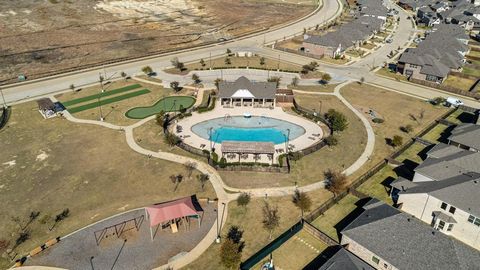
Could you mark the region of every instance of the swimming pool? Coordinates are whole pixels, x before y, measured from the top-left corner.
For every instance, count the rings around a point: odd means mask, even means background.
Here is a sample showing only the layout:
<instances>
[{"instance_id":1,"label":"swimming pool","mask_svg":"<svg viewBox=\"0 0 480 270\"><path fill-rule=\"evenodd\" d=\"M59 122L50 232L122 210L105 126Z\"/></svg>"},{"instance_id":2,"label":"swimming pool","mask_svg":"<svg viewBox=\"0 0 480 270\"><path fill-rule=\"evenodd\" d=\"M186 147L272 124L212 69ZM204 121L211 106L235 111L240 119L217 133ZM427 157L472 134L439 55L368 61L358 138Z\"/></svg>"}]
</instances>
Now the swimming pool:
<instances>
[{"instance_id":1,"label":"swimming pool","mask_svg":"<svg viewBox=\"0 0 480 270\"><path fill-rule=\"evenodd\" d=\"M298 125L283 120L262 116L252 116L248 118L241 116L233 116L231 117L222 117L204 121L196 124L191 128L194 133L203 138L209 140L219 143L223 141L244 141L267 142L271 142L275 144L285 143L287 136L289 136L289 141L297 138L305 133L305 129Z\"/></svg>"}]
</instances>

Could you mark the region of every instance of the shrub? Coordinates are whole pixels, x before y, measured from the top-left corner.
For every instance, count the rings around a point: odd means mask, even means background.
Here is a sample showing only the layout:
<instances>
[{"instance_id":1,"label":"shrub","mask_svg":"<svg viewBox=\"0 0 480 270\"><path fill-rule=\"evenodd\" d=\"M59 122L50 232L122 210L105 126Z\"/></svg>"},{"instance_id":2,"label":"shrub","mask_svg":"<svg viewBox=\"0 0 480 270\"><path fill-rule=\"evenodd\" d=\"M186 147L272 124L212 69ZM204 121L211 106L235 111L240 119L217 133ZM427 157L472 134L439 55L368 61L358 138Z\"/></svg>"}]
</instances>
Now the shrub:
<instances>
[{"instance_id":1,"label":"shrub","mask_svg":"<svg viewBox=\"0 0 480 270\"><path fill-rule=\"evenodd\" d=\"M237 205L245 207L250 202L251 198L250 194L244 192L240 194L237 199Z\"/></svg>"},{"instance_id":2,"label":"shrub","mask_svg":"<svg viewBox=\"0 0 480 270\"><path fill-rule=\"evenodd\" d=\"M384 119L380 118L376 118L372 119L372 122L375 123L380 124L384 122Z\"/></svg>"},{"instance_id":3,"label":"shrub","mask_svg":"<svg viewBox=\"0 0 480 270\"><path fill-rule=\"evenodd\" d=\"M215 164L216 163L218 162L218 154L215 152L211 152L211 157Z\"/></svg>"},{"instance_id":4,"label":"shrub","mask_svg":"<svg viewBox=\"0 0 480 270\"><path fill-rule=\"evenodd\" d=\"M220 160L219 165L221 168L225 168L227 166L227 162L226 158L222 157Z\"/></svg>"},{"instance_id":5,"label":"shrub","mask_svg":"<svg viewBox=\"0 0 480 270\"><path fill-rule=\"evenodd\" d=\"M286 154L282 154L278 156L278 160L279 166L283 166L283 163L286 156Z\"/></svg>"},{"instance_id":6,"label":"shrub","mask_svg":"<svg viewBox=\"0 0 480 270\"><path fill-rule=\"evenodd\" d=\"M325 139L325 143L329 146L334 146L338 144L338 140L336 136L332 135L331 135L326 138Z\"/></svg>"},{"instance_id":7,"label":"shrub","mask_svg":"<svg viewBox=\"0 0 480 270\"><path fill-rule=\"evenodd\" d=\"M413 126L409 124L408 125L400 127L400 130L408 134L409 133L413 132Z\"/></svg>"},{"instance_id":8,"label":"shrub","mask_svg":"<svg viewBox=\"0 0 480 270\"><path fill-rule=\"evenodd\" d=\"M203 149L202 152L205 156L210 156L210 151L205 149Z\"/></svg>"},{"instance_id":9,"label":"shrub","mask_svg":"<svg viewBox=\"0 0 480 270\"><path fill-rule=\"evenodd\" d=\"M204 108L200 108L196 111L199 113L202 113L213 110L215 107L216 98L215 97L211 99L211 103L208 107Z\"/></svg>"},{"instance_id":10,"label":"shrub","mask_svg":"<svg viewBox=\"0 0 480 270\"><path fill-rule=\"evenodd\" d=\"M300 160L303 156L304 155L300 152L289 152L288 154L291 160L295 161Z\"/></svg>"},{"instance_id":11,"label":"shrub","mask_svg":"<svg viewBox=\"0 0 480 270\"><path fill-rule=\"evenodd\" d=\"M179 137L171 133L166 133L164 138L165 142L166 143L171 146L174 146L180 143L180 141L181 141Z\"/></svg>"},{"instance_id":12,"label":"shrub","mask_svg":"<svg viewBox=\"0 0 480 270\"><path fill-rule=\"evenodd\" d=\"M403 143L403 137L399 136L400 135L395 135L392 140L391 143L392 146L394 147L401 146Z\"/></svg>"}]
</instances>

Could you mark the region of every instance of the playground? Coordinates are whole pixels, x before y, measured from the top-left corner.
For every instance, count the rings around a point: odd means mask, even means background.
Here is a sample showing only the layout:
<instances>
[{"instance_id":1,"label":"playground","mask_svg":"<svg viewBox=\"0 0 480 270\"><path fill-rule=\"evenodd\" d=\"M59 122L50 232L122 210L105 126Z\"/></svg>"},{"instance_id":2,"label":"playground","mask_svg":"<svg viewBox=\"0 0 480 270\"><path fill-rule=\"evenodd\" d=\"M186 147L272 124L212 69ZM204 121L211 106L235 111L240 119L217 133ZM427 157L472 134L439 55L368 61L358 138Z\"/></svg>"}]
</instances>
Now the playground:
<instances>
[{"instance_id":1,"label":"playground","mask_svg":"<svg viewBox=\"0 0 480 270\"><path fill-rule=\"evenodd\" d=\"M133 119L143 119L150 116L160 113L161 111L166 112L174 112L179 111L190 108L195 102L195 98L188 96L170 96L161 99L152 106L144 107L139 107L133 108L129 110L125 113L126 117Z\"/></svg>"},{"instance_id":2,"label":"playground","mask_svg":"<svg viewBox=\"0 0 480 270\"><path fill-rule=\"evenodd\" d=\"M62 239L58 244L28 259L25 265L51 265L67 269L152 269L168 263L169 259L180 257L191 250L202 240L213 225L217 215L214 203L200 202L203 209L203 216L199 227L197 219L185 226L185 221L179 224L177 231L173 231L169 227L154 229L154 236L152 241L149 218L144 208L133 210L96 223ZM131 258L142 258L137 260Z\"/></svg>"}]
</instances>

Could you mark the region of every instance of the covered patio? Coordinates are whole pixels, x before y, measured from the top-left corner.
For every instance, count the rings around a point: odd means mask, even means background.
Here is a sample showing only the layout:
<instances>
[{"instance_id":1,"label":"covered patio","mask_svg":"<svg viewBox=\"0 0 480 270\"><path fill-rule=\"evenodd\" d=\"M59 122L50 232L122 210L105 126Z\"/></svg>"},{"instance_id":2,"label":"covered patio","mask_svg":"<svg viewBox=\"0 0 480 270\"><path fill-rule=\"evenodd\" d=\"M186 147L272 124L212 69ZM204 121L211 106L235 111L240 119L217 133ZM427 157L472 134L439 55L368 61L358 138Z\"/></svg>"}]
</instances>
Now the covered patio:
<instances>
[{"instance_id":1,"label":"covered patio","mask_svg":"<svg viewBox=\"0 0 480 270\"><path fill-rule=\"evenodd\" d=\"M247 159L250 154L253 155L255 161L262 159L260 155L266 155L269 161L273 164L273 158L275 151L275 147L273 143L269 142L254 142L232 141L222 141L221 147L222 157L226 157L229 159L235 159L238 155L238 163L243 159Z\"/></svg>"}]
</instances>

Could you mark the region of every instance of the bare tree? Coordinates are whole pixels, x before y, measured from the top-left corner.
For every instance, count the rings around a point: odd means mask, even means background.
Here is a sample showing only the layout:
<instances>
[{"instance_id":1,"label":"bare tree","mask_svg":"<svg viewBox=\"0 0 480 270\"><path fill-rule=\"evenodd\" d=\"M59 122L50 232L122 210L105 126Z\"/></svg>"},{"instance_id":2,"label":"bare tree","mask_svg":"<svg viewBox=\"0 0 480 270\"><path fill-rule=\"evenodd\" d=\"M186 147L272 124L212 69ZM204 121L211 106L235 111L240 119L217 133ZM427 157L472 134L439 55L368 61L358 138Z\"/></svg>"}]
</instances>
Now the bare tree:
<instances>
[{"instance_id":1,"label":"bare tree","mask_svg":"<svg viewBox=\"0 0 480 270\"><path fill-rule=\"evenodd\" d=\"M190 179L193 172L196 168L197 167L197 163L193 162L189 162L189 161L184 164L184 168L185 167L187 173L187 177Z\"/></svg>"},{"instance_id":2,"label":"bare tree","mask_svg":"<svg viewBox=\"0 0 480 270\"><path fill-rule=\"evenodd\" d=\"M209 181L209 177L210 178L208 174L202 174L204 173L197 175L197 178L201 184L202 190L203 192L205 184Z\"/></svg>"},{"instance_id":3,"label":"bare tree","mask_svg":"<svg viewBox=\"0 0 480 270\"><path fill-rule=\"evenodd\" d=\"M324 173L326 180L326 186L327 190L331 191L334 195L335 196L347 189L347 177L342 172L329 169Z\"/></svg>"},{"instance_id":4,"label":"bare tree","mask_svg":"<svg viewBox=\"0 0 480 270\"><path fill-rule=\"evenodd\" d=\"M122 71L120 75L121 75L122 78L126 81L127 81L127 74L126 73Z\"/></svg>"},{"instance_id":5,"label":"bare tree","mask_svg":"<svg viewBox=\"0 0 480 270\"><path fill-rule=\"evenodd\" d=\"M183 175L181 174L177 174L179 175L172 175L169 177L172 182L175 186L173 191L176 191L179 185L183 180Z\"/></svg>"},{"instance_id":6,"label":"bare tree","mask_svg":"<svg viewBox=\"0 0 480 270\"><path fill-rule=\"evenodd\" d=\"M262 209L263 215L263 221L262 221L264 228L268 231L270 240L272 239L273 233L276 228L278 228L279 224L280 218L278 214L278 209L279 208L270 206L270 205L266 200L265 203Z\"/></svg>"},{"instance_id":7,"label":"bare tree","mask_svg":"<svg viewBox=\"0 0 480 270\"><path fill-rule=\"evenodd\" d=\"M70 91L71 89L74 93L75 89L75 85L73 84L71 84L69 88L70 88Z\"/></svg>"},{"instance_id":8,"label":"bare tree","mask_svg":"<svg viewBox=\"0 0 480 270\"><path fill-rule=\"evenodd\" d=\"M297 207L301 210L301 216L303 217L305 211L309 211L311 207L312 203L311 199L310 198L305 192L301 192L300 190L296 189L292 198L292 201L295 205Z\"/></svg>"}]
</instances>

